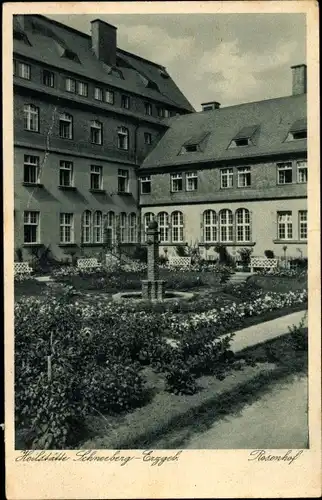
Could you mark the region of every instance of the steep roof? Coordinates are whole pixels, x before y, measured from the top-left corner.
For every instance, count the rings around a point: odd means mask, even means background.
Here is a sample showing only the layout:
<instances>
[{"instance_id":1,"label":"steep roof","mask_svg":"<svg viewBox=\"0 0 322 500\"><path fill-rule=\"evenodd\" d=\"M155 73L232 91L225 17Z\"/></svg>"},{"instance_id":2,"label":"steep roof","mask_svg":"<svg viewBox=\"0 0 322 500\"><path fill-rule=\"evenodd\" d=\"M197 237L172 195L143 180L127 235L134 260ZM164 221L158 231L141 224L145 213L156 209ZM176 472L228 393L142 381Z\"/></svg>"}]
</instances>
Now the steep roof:
<instances>
[{"instance_id":1,"label":"steep roof","mask_svg":"<svg viewBox=\"0 0 322 500\"><path fill-rule=\"evenodd\" d=\"M40 15L23 16L28 18L23 29L19 24L18 20L14 17L14 30L26 35L30 45L23 40L14 39L14 52L19 55L25 56L52 66L101 83L107 85L144 96L153 100L183 109L192 113L194 109L162 66L117 48L117 65L123 74L124 79L108 73L108 69L93 53L91 47L91 37L74 29ZM71 50L76 53L80 62L61 57L57 45ZM145 87L144 76L156 84L159 89ZM31 27L32 21L36 24L36 30Z\"/></svg>"},{"instance_id":2,"label":"steep roof","mask_svg":"<svg viewBox=\"0 0 322 500\"><path fill-rule=\"evenodd\" d=\"M307 150L307 139L284 142L294 124L306 122L306 94L293 96L272 99L232 106L211 111L200 112L174 117L167 121L169 128L156 146L146 158L142 164L142 168L148 168L164 166L176 166L213 161L222 161L230 159L253 158L257 156L288 153ZM182 154L182 146L190 141L191 137L201 136L208 133L202 148L196 151ZM245 130L252 134L256 128L256 138L250 146L229 147L233 139L240 135L245 136Z\"/></svg>"}]
</instances>

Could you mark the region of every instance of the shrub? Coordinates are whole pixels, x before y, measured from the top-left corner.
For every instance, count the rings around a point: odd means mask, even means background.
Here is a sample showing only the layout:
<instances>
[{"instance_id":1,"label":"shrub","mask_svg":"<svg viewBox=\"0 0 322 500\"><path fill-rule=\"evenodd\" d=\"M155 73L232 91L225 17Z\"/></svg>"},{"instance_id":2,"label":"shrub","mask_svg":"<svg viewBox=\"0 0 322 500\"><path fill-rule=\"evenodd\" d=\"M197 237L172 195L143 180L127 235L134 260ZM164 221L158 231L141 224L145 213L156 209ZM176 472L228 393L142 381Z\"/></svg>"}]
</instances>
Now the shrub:
<instances>
[{"instance_id":1,"label":"shrub","mask_svg":"<svg viewBox=\"0 0 322 500\"><path fill-rule=\"evenodd\" d=\"M271 250L265 250L264 253L265 257L269 259L271 259L275 258L275 255L273 251Z\"/></svg>"},{"instance_id":2,"label":"shrub","mask_svg":"<svg viewBox=\"0 0 322 500\"><path fill-rule=\"evenodd\" d=\"M166 378L166 390L175 394L194 394L197 390L196 380L195 378L189 369L181 359L177 359L177 360L170 364L167 368L165 376Z\"/></svg>"},{"instance_id":3,"label":"shrub","mask_svg":"<svg viewBox=\"0 0 322 500\"><path fill-rule=\"evenodd\" d=\"M147 262L147 247L142 245L137 245L133 253L133 259L135 259L145 263Z\"/></svg>"},{"instance_id":4,"label":"shrub","mask_svg":"<svg viewBox=\"0 0 322 500\"><path fill-rule=\"evenodd\" d=\"M227 250L226 246L222 244L216 244L214 248L215 252L218 253L219 257L219 263L225 265L229 266L234 267L234 260Z\"/></svg>"},{"instance_id":5,"label":"shrub","mask_svg":"<svg viewBox=\"0 0 322 500\"><path fill-rule=\"evenodd\" d=\"M238 250L238 252L240 256L241 262L244 267L248 267L250 266L251 256L253 249L245 247Z\"/></svg>"},{"instance_id":6,"label":"shrub","mask_svg":"<svg viewBox=\"0 0 322 500\"><path fill-rule=\"evenodd\" d=\"M176 246L175 249L177 256L181 257L185 257L189 255L188 254L187 251L186 246L178 245L180 246Z\"/></svg>"}]
</instances>

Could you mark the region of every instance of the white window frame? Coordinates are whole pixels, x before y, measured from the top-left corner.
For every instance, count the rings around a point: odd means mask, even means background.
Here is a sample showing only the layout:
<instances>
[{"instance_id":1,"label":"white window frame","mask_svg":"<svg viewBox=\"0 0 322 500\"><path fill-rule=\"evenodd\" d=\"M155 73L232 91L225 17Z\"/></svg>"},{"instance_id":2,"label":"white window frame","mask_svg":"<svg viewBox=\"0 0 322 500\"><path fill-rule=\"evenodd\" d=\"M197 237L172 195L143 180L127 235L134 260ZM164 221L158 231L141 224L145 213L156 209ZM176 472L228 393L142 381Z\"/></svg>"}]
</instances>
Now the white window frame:
<instances>
[{"instance_id":1,"label":"white window frame","mask_svg":"<svg viewBox=\"0 0 322 500\"><path fill-rule=\"evenodd\" d=\"M105 233L104 239L107 246L112 247L115 242L115 234L116 236L115 225L116 221L115 219L115 215L114 211L110 211L105 214L104 219L104 235Z\"/></svg>"},{"instance_id":2,"label":"white window frame","mask_svg":"<svg viewBox=\"0 0 322 500\"><path fill-rule=\"evenodd\" d=\"M61 138L70 140L73 139L73 116L66 113L61 113L59 117L59 137Z\"/></svg>"},{"instance_id":3,"label":"white window frame","mask_svg":"<svg viewBox=\"0 0 322 500\"><path fill-rule=\"evenodd\" d=\"M251 242L251 230L250 211L244 208L240 208L235 211L236 233L236 242Z\"/></svg>"},{"instance_id":4,"label":"white window frame","mask_svg":"<svg viewBox=\"0 0 322 500\"><path fill-rule=\"evenodd\" d=\"M129 149L129 130L125 127L119 127L117 132L118 136L118 149L126 151Z\"/></svg>"},{"instance_id":5,"label":"white window frame","mask_svg":"<svg viewBox=\"0 0 322 500\"><path fill-rule=\"evenodd\" d=\"M175 174L171 174L171 192L179 192L183 191L183 174L181 173L177 173ZM181 182L181 187L179 190L180 184L180 180Z\"/></svg>"},{"instance_id":6,"label":"white window frame","mask_svg":"<svg viewBox=\"0 0 322 500\"><path fill-rule=\"evenodd\" d=\"M278 185L292 184L293 182L293 167L292 162L283 162L277 164L277 181ZM291 181L289 182L285 182L286 178L286 172L291 172Z\"/></svg>"},{"instance_id":7,"label":"white window frame","mask_svg":"<svg viewBox=\"0 0 322 500\"><path fill-rule=\"evenodd\" d=\"M127 234L128 228L127 224L128 220L127 219L127 215L125 212L121 212L119 215L119 220L120 238L120 242L122 243L126 243L127 241Z\"/></svg>"},{"instance_id":8,"label":"white window frame","mask_svg":"<svg viewBox=\"0 0 322 500\"><path fill-rule=\"evenodd\" d=\"M114 95L114 91L110 90L106 89L108 90L105 90L105 102L112 105L114 104L114 99L115 99Z\"/></svg>"},{"instance_id":9,"label":"white window frame","mask_svg":"<svg viewBox=\"0 0 322 500\"><path fill-rule=\"evenodd\" d=\"M28 64L21 62L17 62L17 76L19 76L21 78L29 80L31 79L31 66Z\"/></svg>"},{"instance_id":10,"label":"white window frame","mask_svg":"<svg viewBox=\"0 0 322 500\"><path fill-rule=\"evenodd\" d=\"M118 193L129 193L129 170L122 169L118 169ZM124 183L125 189L120 189L121 183L120 185L121 179L124 179Z\"/></svg>"},{"instance_id":11,"label":"white window frame","mask_svg":"<svg viewBox=\"0 0 322 500\"><path fill-rule=\"evenodd\" d=\"M43 72L43 84L48 87L54 88L55 84L55 75L52 71L44 69ZM47 80L47 84L46 82Z\"/></svg>"},{"instance_id":12,"label":"white window frame","mask_svg":"<svg viewBox=\"0 0 322 500\"><path fill-rule=\"evenodd\" d=\"M88 84L85 82L81 81L77 81L76 84L76 91L77 95L84 97L88 97Z\"/></svg>"},{"instance_id":13,"label":"white window frame","mask_svg":"<svg viewBox=\"0 0 322 500\"><path fill-rule=\"evenodd\" d=\"M64 160L60 160L59 171L59 187L74 187L74 175L73 162ZM68 183L65 183L65 177L66 171L68 174Z\"/></svg>"},{"instance_id":14,"label":"white window frame","mask_svg":"<svg viewBox=\"0 0 322 500\"><path fill-rule=\"evenodd\" d=\"M190 191L196 191L198 188L198 172L196 171L192 171L194 172L187 172L186 175L186 191L192 192Z\"/></svg>"},{"instance_id":15,"label":"white window frame","mask_svg":"<svg viewBox=\"0 0 322 500\"><path fill-rule=\"evenodd\" d=\"M36 244L40 243L40 212L38 211L24 211L23 217L24 233L24 244ZM29 238L33 241L26 241L26 236L25 231L26 227L33 228L35 227L35 238Z\"/></svg>"},{"instance_id":16,"label":"white window frame","mask_svg":"<svg viewBox=\"0 0 322 500\"><path fill-rule=\"evenodd\" d=\"M300 210L298 215L299 223L299 240L303 241L307 241L308 231L308 227L307 222L308 224L307 215L307 210ZM304 236L302 236L302 235L304 231Z\"/></svg>"},{"instance_id":17,"label":"white window frame","mask_svg":"<svg viewBox=\"0 0 322 500\"><path fill-rule=\"evenodd\" d=\"M175 211L171 213L171 237L172 243L183 243L184 241L183 228L183 213L180 211Z\"/></svg>"},{"instance_id":18,"label":"white window frame","mask_svg":"<svg viewBox=\"0 0 322 500\"><path fill-rule=\"evenodd\" d=\"M103 242L103 216L101 211L99 210L98 210L94 212L93 217L93 243L100 244L104 243Z\"/></svg>"},{"instance_id":19,"label":"white window frame","mask_svg":"<svg viewBox=\"0 0 322 500\"><path fill-rule=\"evenodd\" d=\"M225 243L232 243L234 240L234 227L233 212L229 209L224 209L219 212L219 232L220 242Z\"/></svg>"},{"instance_id":20,"label":"white window frame","mask_svg":"<svg viewBox=\"0 0 322 500\"><path fill-rule=\"evenodd\" d=\"M92 121L91 120L90 131L90 136L91 144L100 145L102 145L103 141L103 127L102 123L96 120Z\"/></svg>"},{"instance_id":21,"label":"white window frame","mask_svg":"<svg viewBox=\"0 0 322 500\"><path fill-rule=\"evenodd\" d=\"M65 90L68 92L72 93L76 93L76 80L72 78L68 77L66 77L65 80Z\"/></svg>"},{"instance_id":22,"label":"white window frame","mask_svg":"<svg viewBox=\"0 0 322 500\"><path fill-rule=\"evenodd\" d=\"M152 116L152 104L148 102L146 102L144 103L145 109L145 115L150 116Z\"/></svg>"},{"instance_id":23,"label":"white window frame","mask_svg":"<svg viewBox=\"0 0 322 500\"><path fill-rule=\"evenodd\" d=\"M87 210L83 212L82 217L82 243L85 244L90 244L92 241L92 214L90 210Z\"/></svg>"},{"instance_id":24,"label":"white window frame","mask_svg":"<svg viewBox=\"0 0 322 500\"><path fill-rule=\"evenodd\" d=\"M99 101L103 101L103 89L99 87L95 87L94 90L94 99Z\"/></svg>"},{"instance_id":25,"label":"white window frame","mask_svg":"<svg viewBox=\"0 0 322 500\"><path fill-rule=\"evenodd\" d=\"M300 183L307 183L308 176L307 171L307 160L300 160L302 161L297 161L297 182Z\"/></svg>"},{"instance_id":26,"label":"white window frame","mask_svg":"<svg viewBox=\"0 0 322 500\"><path fill-rule=\"evenodd\" d=\"M237 169L238 183L238 188L243 188L252 186L251 185L251 167L247 166L245 167L240 167ZM249 184L248 182L249 179Z\"/></svg>"},{"instance_id":27,"label":"white window frame","mask_svg":"<svg viewBox=\"0 0 322 500\"><path fill-rule=\"evenodd\" d=\"M103 171L102 166L95 165L91 165L90 168L90 189L93 190L102 190L103 188ZM98 183L95 182L98 178ZM99 187L95 187L96 183L98 186Z\"/></svg>"},{"instance_id":28,"label":"white window frame","mask_svg":"<svg viewBox=\"0 0 322 500\"><path fill-rule=\"evenodd\" d=\"M137 217L136 213L132 212L128 215L128 242L131 243L137 243Z\"/></svg>"},{"instance_id":29,"label":"white window frame","mask_svg":"<svg viewBox=\"0 0 322 500\"><path fill-rule=\"evenodd\" d=\"M150 194L151 192L151 175L147 175L149 176L144 176L140 177L141 194ZM145 192L143 186L149 186L149 190Z\"/></svg>"},{"instance_id":30,"label":"white window frame","mask_svg":"<svg viewBox=\"0 0 322 500\"><path fill-rule=\"evenodd\" d=\"M130 109L130 97L128 95L122 94L121 97L121 107L124 109Z\"/></svg>"},{"instance_id":31,"label":"white window frame","mask_svg":"<svg viewBox=\"0 0 322 500\"><path fill-rule=\"evenodd\" d=\"M39 108L35 106L32 104L25 104L24 107L24 130L26 130L34 132L39 132Z\"/></svg>"},{"instance_id":32,"label":"white window frame","mask_svg":"<svg viewBox=\"0 0 322 500\"><path fill-rule=\"evenodd\" d=\"M60 243L63 244L73 244L74 242L74 214L72 213L60 213ZM68 232L70 237L68 239L67 236Z\"/></svg>"},{"instance_id":33,"label":"white window frame","mask_svg":"<svg viewBox=\"0 0 322 500\"><path fill-rule=\"evenodd\" d=\"M221 189L228 189L233 187L233 183L234 169L230 167L228 168L224 168L220 169L220 183Z\"/></svg>"},{"instance_id":34,"label":"white window frame","mask_svg":"<svg viewBox=\"0 0 322 500\"><path fill-rule=\"evenodd\" d=\"M163 211L158 213L157 217L159 233L159 239L160 243L169 243L169 216L167 212Z\"/></svg>"},{"instance_id":35,"label":"white window frame","mask_svg":"<svg viewBox=\"0 0 322 500\"><path fill-rule=\"evenodd\" d=\"M293 240L293 227L292 212L290 211L279 211L277 215L277 239L280 240L284 241ZM284 238L282 235L282 228L283 230Z\"/></svg>"},{"instance_id":36,"label":"white window frame","mask_svg":"<svg viewBox=\"0 0 322 500\"><path fill-rule=\"evenodd\" d=\"M217 214L214 210L208 209L203 212L203 239L204 243L214 243L218 241L218 218Z\"/></svg>"},{"instance_id":37,"label":"white window frame","mask_svg":"<svg viewBox=\"0 0 322 500\"><path fill-rule=\"evenodd\" d=\"M24 183L37 185L40 181L40 171L39 156L31 155L24 155Z\"/></svg>"}]
</instances>

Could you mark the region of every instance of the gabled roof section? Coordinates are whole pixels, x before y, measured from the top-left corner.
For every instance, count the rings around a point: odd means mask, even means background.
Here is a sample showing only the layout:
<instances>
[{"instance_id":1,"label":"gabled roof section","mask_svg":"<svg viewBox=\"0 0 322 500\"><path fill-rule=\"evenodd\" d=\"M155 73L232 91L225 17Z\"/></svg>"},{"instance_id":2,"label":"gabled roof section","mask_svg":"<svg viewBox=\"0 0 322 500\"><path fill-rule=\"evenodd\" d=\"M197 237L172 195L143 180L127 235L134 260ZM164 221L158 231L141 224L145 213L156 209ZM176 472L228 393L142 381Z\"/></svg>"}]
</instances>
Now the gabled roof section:
<instances>
[{"instance_id":1,"label":"gabled roof section","mask_svg":"<svg viewBox=\"0 0 322 500\"><path fill-rule=\"evenodd\" d=\"M258 125L254 125L250 126L247 126L242 128L233 138L233 140L244 139L251 139L254 134L258 128Z\"/></svg>"},{"instance_id":2,"label":"gabled roof section","mask_svg":"<svg viewBox=\"0 0 322 500\"><path fill-rule=\"evenodd\" d=\"M79 76L87 77L99 83L143 96L144 98L158 101L166 106L173 106L190 113L195 110L170 77L161 76L168 74L163 66L117 48L116 57L117 70L121 72L124 78L112 71L108 72L103 63L96 58L92 51L90 36L41 15L25 15L24 30L32 46L28 46L20 41L14 40L14 53L46 64L58 69L72 72ZM64 57L57 50L57 45L75 53L79 61Z\"/></svg>"},{"instance_id":3,"label":"gabled roof section","mask_svg":"<svg viewBox=\"0 0 322 500\"><path fill-rule=\"evenodd\" d=\"M213 111L201 112L174 117L168 121L169 128L159 142L144 161L141 168L154 168L190 165L207 162L219 162L229 160L238 160L288 153L300 152L306 154L307 146L306 139L287 141L285 139L291 128L295 123L300 123L300 128L304 127L302 121L307 109L306 94L293 96L285 97L221 108ZM209 133L204 143L203 149L183 154L177 154L185 143L189 143L191 139L205 132ZM243 139L252 132L252 147L228 147L234 137Z\"/></svg>"},{"instance_id":4,"label":"gabled roof section","mask_svg":"<svg viewBox=\"0 0 322 500\"><path fill-rule=\"evenodd\" d=\"M196 134L189 138L183 145L183 146L194 145L199 145L209 134L209 132L202 132L197 134Z\"/></svg>"}]
</instances>

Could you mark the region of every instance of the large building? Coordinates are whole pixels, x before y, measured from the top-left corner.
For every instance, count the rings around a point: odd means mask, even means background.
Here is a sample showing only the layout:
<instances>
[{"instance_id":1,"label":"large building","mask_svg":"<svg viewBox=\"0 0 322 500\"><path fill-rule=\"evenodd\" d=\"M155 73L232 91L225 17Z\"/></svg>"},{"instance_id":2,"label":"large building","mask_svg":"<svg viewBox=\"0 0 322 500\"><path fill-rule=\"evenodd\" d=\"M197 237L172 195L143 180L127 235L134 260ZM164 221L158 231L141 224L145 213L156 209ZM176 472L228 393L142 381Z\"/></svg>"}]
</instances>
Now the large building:
<instances>
[{"instance_id":1,"label":"large building","mask_svg":"<svg viewBox=\"0 0 322 500\"><path fill-rule=\"evenodd\" d=\"M219 242L226 246L231 255L238 256L238 249L249 247L255 256L264 256L265 250L271 250L277 256L299 257L307 255L307 142L306 65L292 66L292 95L284 97L220 108L217 102L203 104L203 111L169 119L169 128L144 161L140 169L141 184L140 203L144 227L153 216L159 220L161 247L167 248L168 254L175 251L175 246L189 244L198 245L208 258L216 257L214 248Z\"/></svg>"},{"instance_id":2,"label":"large building","mask_svg":"<svg viewBox=\"0 0 322 500\"><path fill-rule=\"evenodd\" d=\"M175 84L164 67L117 48L117 28L99 20L91 21L91 37L40 15L14 15L13 30L14 52L14 150L15 248L21 251L24 259L28 259L35 248L49 245L55 257L62 258L71 253L97 253L104 244L111 245L117 237L124 243L135 244L140 237L138 180L137 171L146 155L152 150L168 128L166 118L195 111Z\"/></svg>"}]
</instances>

